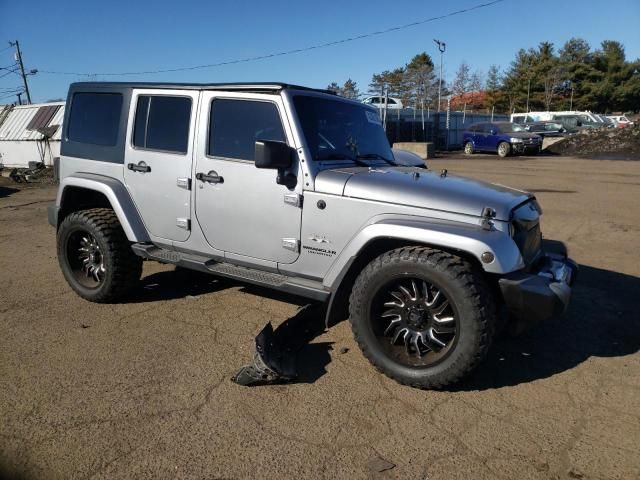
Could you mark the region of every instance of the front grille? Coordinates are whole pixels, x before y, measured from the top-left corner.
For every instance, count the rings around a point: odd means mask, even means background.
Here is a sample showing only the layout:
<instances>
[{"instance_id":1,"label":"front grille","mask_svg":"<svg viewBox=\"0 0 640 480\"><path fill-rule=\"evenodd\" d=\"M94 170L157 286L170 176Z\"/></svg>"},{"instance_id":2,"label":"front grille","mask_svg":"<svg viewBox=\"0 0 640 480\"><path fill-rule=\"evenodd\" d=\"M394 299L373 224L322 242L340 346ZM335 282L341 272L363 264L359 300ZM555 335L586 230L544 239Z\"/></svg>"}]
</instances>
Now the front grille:
<instances>
[{"instance_id":1,"label":"front grille","mask_svg":"<svg viewBox=\"0 0 640 480\"><path fill-rule=\"evenodd\" d=\"M528 230L520 228L514 223L515 231L513 238L520 251L526 266L530 265L537 257L541 251L542 237L539 223L536 223L533 227Z\"/></svg>"},{"instance_id":2,"label":"front grille","mask_svg":"<svg viewBox=\"0 0 640 480\"><path fill-rule=\"evenodd\" d=\"M524 261L525 265L529 266L540 255L542 244L542 237L539 220L539 214L540 210L535 200L523 204L513 212L512 222L513 232L513 239L519 249Z\"/></svg>"}]
</instances>

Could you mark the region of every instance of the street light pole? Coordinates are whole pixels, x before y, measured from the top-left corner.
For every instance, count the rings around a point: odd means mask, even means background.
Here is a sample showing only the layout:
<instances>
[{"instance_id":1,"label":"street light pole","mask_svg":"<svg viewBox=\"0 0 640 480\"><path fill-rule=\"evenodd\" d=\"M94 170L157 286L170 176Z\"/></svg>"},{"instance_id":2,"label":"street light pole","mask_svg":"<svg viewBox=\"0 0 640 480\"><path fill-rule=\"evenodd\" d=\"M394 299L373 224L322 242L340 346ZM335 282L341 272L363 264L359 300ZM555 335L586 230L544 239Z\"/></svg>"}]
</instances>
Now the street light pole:
<instances>
[{"instance_id":1,"label":"street light pole","mask_svg":"<svg viewBox=\"0 0 640 480\"><path fill-rule=\"evenodd\" d=\"M440 112L441 104L442 77L443 63L443 54L446 49L446 43L440 40L434 39L434 41L438 46L438 48L441 54L440 63L440 71L438 91L438 112Z\"/></svg>"}]
</instances>

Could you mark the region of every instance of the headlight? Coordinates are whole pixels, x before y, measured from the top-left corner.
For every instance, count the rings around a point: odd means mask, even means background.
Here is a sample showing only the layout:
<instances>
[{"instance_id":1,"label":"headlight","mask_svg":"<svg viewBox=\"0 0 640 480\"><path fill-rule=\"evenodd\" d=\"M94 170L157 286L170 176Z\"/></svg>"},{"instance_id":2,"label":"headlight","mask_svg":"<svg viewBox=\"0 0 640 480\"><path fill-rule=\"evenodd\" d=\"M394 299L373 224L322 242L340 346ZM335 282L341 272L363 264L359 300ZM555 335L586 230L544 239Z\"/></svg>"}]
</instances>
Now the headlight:
<instances>
[{"instance_id":1,"label":"headlight","mask_svg":"<svg viewBox=\"0 0 640 480\"><path fill-rule=\"evenodd\" d=\"M522 143L523 141L523 139L519 138L512 137L511 139L510 137L510 142L513 143Z\"/></svg>"}]
</instances>

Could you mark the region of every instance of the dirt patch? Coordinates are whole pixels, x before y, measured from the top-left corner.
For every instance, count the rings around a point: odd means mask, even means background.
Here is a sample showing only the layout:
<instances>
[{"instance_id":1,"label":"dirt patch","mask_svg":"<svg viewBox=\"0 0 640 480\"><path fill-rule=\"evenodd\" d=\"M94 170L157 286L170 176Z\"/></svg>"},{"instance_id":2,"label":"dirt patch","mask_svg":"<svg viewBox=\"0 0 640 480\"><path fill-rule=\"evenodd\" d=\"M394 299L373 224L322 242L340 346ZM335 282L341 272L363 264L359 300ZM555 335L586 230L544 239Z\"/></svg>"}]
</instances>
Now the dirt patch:
<instances>
[{"instance_id":1,"label":"dirt patch","mask_svg":"<svg viewBox=\"0 0 640 480\"><path fill-rule=\"evenodd\" d=\"M635 160L640 160L640 124L636 126L616 129L585 130L581 132L567 137L549 146L548 151L555 154L564 155L578 155L596 159Z\"/></svg>"}]
</instances>

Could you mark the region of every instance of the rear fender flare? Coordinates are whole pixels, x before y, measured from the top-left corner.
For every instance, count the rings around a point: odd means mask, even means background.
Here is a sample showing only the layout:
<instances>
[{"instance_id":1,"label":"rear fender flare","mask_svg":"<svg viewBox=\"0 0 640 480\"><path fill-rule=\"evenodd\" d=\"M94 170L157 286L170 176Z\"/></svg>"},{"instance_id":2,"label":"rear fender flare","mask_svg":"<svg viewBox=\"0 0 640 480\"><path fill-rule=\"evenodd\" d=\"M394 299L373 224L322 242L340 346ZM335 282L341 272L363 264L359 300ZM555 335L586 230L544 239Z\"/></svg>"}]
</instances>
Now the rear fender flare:
<instances>
[{"instance_id":1,"label":"rear fender flare","mask_svg":"<svg viewBox=\"0 0 640 480\"><path fill-rule=\"evenodd\" d=\"M65 209L65 190L69 187L75 187L98 192L102 194L106 197L115 213L129 241L134 242L149 242L150 238L142 219L127 189L123 183L113 178L95 174L85 173L77 173L61 180L56 202L58 208Z\"/></svg>"}]
</instances>

